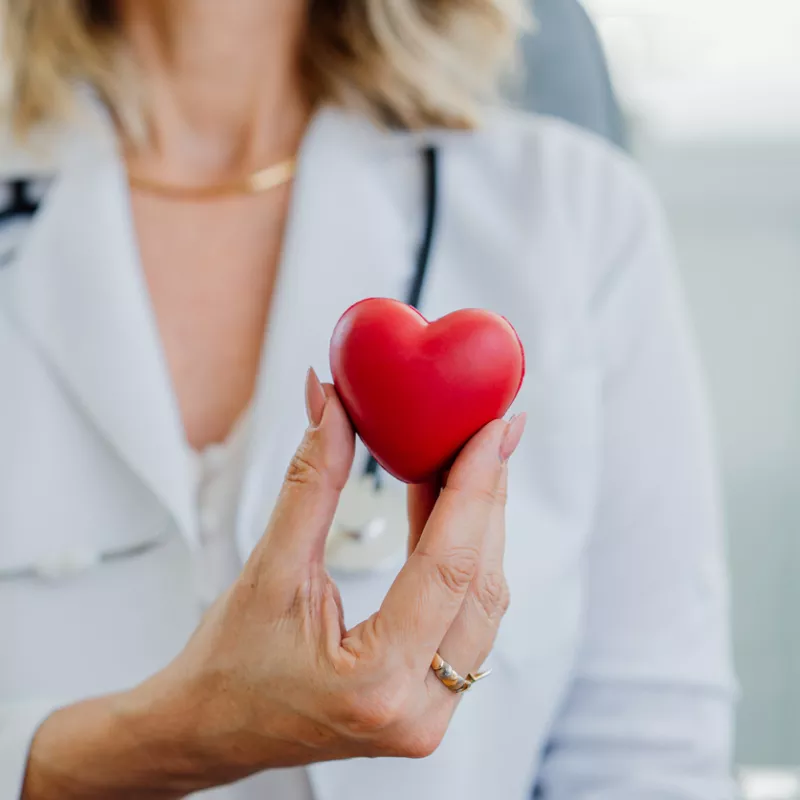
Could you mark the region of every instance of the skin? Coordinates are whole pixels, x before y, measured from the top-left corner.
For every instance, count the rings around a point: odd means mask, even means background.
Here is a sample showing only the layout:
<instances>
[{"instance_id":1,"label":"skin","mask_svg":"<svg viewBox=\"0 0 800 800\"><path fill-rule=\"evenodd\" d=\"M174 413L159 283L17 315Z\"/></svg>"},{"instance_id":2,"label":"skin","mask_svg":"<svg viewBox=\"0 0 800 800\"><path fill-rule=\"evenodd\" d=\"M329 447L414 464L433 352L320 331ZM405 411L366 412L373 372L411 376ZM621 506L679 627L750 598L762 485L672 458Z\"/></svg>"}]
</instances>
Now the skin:
<instances>
[{"instance_id":1,"label":"skin","mask_svg":"<svg viewBox=\"0 0 800 800\"><path fill-rule=\"evenodd\" d=\"M332 387L322 387L311 371L305 392L310 425L293 460L267 530L234 584L208 611L186 648L173 663L129 691L87 700L58 710L41 724L30 749L22 800L117 798L174 798L271 768L360 756L425 757L438 747L458 701L434 676L429 665L437 649L461 674L478 670L490 651L509 598L502 570L506 463L522 435L525 417L488 424L463 450L443 484L409 489L409 558L375 616L346 631L339 594L323 565L324 540L353 459L353 431ZM309 116L294 66L304 23L302 4L289 0L171 0L172 23L165 29L159 1L121 1L129 38L153 92L152 137L146 148L129 149L129 165L138 173L184 186L226 181L295 153ZM252 394L290 193L289 187L262 195L197 205L133 195L132 210L144 269L189 442L198 448L224 438Z\"/></svg>"},{"instance_id":2,"label":"skin","mask_svg":"<svg viewBox=\"0 0 800 800\"><path fill-rule=\"evenodd\" d=\"M172 23L165 32L161 23L164 0L124 0L120 5L130 41L149 90L152 135L145 147L127 146L128 167L137 174L180 186L207 186L236 179L296 154L311 114L296 72L298 45L305 25L304 4L286 0L242 0L222 4L208 0L168 0ZM130 202L141 259L189 443L197 449L224 439L252 396L291 194L291 184L261 194L203 202L178 202L135 191Z\"/></svg>"}]
</instances>

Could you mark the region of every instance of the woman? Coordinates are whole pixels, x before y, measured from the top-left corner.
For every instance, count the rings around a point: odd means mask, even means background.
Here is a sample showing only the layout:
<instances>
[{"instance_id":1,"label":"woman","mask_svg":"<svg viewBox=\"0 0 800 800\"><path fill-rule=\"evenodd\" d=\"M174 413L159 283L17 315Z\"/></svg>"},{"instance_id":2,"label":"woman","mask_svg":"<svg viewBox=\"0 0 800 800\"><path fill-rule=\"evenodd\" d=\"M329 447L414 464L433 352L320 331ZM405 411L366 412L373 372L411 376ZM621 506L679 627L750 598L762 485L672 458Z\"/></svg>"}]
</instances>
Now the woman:
<instances>
[{"instance_id":1,"label":"woman","mask_svg":"<svg viewBox=\"0 0 800 800\"><path fill-rule=\"evenodd\" d=\"M563 124L490 109L485 102L518 34L515 3L245 0L7 1L5 23L11 69L11 134L1 156L8 193L0 310L0 642L0 796L29 799L179 797L198 791L225 798L524 798L535 790L545 798L726 798L731 696L721 544L703 401L655 203L625 156ZM527 378L518 402L529 424L507 475L505 464L521 438L525 417L487 425L460 454L441 495L433 485L409 490L408 561L351 575L330 551L336 585L323 567L323 543L354 456L352 432L334 391L317 380L336 319L352 301L368 296L406 296L421 242L435 227L421 307L430 319L460 307L485 306L513 320L526 347ZM507 605L507 585L513 598L490 660L494 673L462 699L441 681L441 657L463 677L482 668ZM351 482L364 472L359 450Z\"/></svg>"}]
</instances>

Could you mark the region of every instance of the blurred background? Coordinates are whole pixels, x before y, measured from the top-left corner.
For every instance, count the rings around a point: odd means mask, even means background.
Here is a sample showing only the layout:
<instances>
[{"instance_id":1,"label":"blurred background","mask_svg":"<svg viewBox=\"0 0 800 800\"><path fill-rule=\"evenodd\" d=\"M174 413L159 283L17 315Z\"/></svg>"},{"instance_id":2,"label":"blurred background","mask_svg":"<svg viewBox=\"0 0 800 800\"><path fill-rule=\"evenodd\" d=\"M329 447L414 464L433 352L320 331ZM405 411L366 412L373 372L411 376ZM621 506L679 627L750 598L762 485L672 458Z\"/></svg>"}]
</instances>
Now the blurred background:
<instances>
[{"instance_id":1,"label":"blurred background","mask_svg":"<svg viewBox=\"0 0 800 800\"><path fill-rule=\"evenodd\" d=\"M588 117L576 120L625 145L651 175L667 208L716 416L728 522L733 585L735 655L742 689L738 728L737 758L740 764L800 766L800 388L800 81L800 1L792 0L585 0L584 8L594 23L605 54L619 109L577 100L566 112ZM555 40L556 19L570 0L537 0L542 29L553 28L540 44L526 44L526 63L534 71L547 41ZM534 85L556 79L532 75L527 91L546 107L548 90ZM774 794L753 789L753 797L778 797ZM565 56L564 70L577 68ZM603 78L601 61L591 66Z\"/></svg>"}]
</instances>

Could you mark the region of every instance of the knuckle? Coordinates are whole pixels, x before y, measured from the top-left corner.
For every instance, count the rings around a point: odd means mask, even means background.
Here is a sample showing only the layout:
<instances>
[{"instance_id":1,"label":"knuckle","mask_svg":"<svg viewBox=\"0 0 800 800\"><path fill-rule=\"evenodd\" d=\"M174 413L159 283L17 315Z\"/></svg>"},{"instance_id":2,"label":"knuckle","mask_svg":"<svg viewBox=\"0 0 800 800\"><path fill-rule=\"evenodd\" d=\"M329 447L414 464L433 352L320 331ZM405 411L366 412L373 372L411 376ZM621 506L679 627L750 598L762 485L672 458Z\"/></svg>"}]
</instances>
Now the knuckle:
<instances>
[{"instance_id":1,"label":"knuckle","mask_svg":"<svg viewBox=\"0 0 800 800\"><path fill-rule=\"evenodd\" d=\"M309 446L305 441L294 455L287 470L285 481L288 484L298 484L306 486L318 486L324 482L324 477L323 470L320 465L316 463L314 458L311 457Z\"/></svg>"},{"instance_id":2,"label":"knuckle","mask_svg":"<svg viewBox=\"0 0 800 800\"><path fill-rule=\"evenodd\" d=\"M477 570L480 559L480 552L475 548L463 547L449 553L446 557L437 560L435 571L436 579L449 591L455 593L464 593L470 585Z\"/></svg>"},{"instance_id":3,"label":"knuckle","mask_svg":"<svg viewBox=\"0 0 800 800\"><path fill-rule=\"evenodd\" d=\"M367 692L361 691L353 694L346 703L342 714L343 722L351 734L357 737L378 738L403 721L408 698L404 687L387 684Z\"/></svg>"},{"instance_id":4,"label":"knuckle","mask_svg":"<svg viewBox=\"0 0 800 800\"><path fill-rule=\"evenodd\" d=\"M510 605L510 591L506 579L502 573L496 572L485 575L477 584L475 590L475 597L478 604L490 620L495 620L505 615Z\"/></svg>"},{"instance_id":5,"label":"knuckle","mask_svg":"<svg viewBox=\"0 0 800 800\"><path fill-rule=\"evenodd\" d=\"M398 757L413 759L424 759L434 754L443 741L445 729L435 725L421 724L417 723L397 737L393 750Z\"/></svg>"}]
</instances>

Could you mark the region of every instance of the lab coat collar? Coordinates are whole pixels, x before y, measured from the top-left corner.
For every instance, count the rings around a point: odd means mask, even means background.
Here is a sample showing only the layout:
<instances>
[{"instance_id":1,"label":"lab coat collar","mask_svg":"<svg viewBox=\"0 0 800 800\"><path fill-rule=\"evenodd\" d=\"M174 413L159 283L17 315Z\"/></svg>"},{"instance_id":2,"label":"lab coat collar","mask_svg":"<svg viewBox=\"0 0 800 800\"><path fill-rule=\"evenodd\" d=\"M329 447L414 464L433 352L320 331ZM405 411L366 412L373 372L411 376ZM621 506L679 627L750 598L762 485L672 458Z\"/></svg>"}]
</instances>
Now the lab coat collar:
<instances>
[{"instance_id":1,"label":"lab coat collar","mask_svg":"<svg viewBox=\"0 0 800 800\"><path fill-rule=\"evenodd\" d=\"M121 456L170 511L180 529L192 540L196 535L185 439L146 284L139 263L128 201L127 181L112 125L100 104L81 92L76 117L49 146L49 153L59 156L55 178L12 264L0 273L0 291L12 317L61 380L62 385Z\"/></svg>"}]
</instances>

